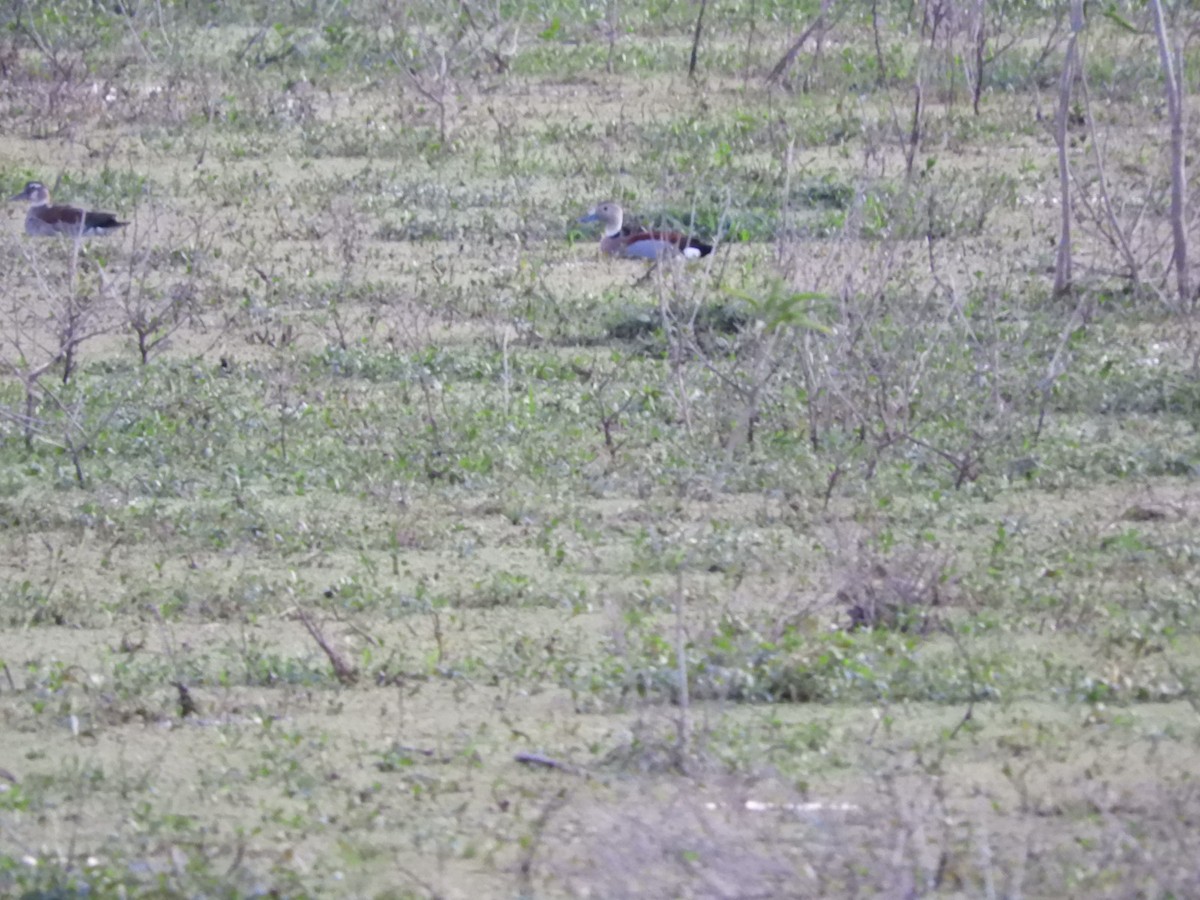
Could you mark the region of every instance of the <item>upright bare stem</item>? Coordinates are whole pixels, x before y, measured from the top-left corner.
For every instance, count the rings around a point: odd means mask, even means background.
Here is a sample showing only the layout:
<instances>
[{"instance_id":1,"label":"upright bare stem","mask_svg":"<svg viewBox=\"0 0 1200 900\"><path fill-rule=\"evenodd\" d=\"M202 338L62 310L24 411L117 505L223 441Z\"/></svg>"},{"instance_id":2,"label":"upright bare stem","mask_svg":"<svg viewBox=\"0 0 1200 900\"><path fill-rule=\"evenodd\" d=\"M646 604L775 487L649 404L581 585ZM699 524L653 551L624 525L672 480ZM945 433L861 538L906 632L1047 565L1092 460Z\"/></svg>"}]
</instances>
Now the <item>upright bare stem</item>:
<instances>
[{"instance_id":1,"label":"upright bare stem","mask_svg":"<svg viewBox=\"0 0 1200 900\"><path fill-rule=\"evenodd\" d=\"M1170 124L1171 148L1171 221L1174 245L1173 258L1181 309L1186 308L1192 300L1188 257L1186 222L1186 183L1181 59L1177 52L1173 60L1166 25L1160 0L1151 0L1162 69Z\"/></svg>"},{"instance_id":2,"label":"upright bare stem","mask_svg":"<svg viewBox=\"0 0 1200 900\"><path fill-rule=\"evenodd\" d=\"M825 26L825 17L831 5L831 0L822 0L821 6L817 16L804 31L772 69L767 78L768 82L777 82L782 79L792 65L808 38Z\"/></svg>"},{"instance_id":3,"label":"upright bare stem","mask_svg":"<svg viewBox=\"0 0 1200 900\"><path fill-rule=\"evenodd\" d=\"M980 111L980 105L984 81L984 71L987 63L986 50L988 37L986 24L986 0L978 0L973 31L974 55L974 79L972 87L972 106L974 115L978 116Z\"/></svg>"},{"instance_id":4,"label":"upright bare stem","mask_svg":"<svg viewBox=\"0 0 1200 900\"><path fill-rule=\"evenodd\" d=\"M619 24L619 7L618 0L608 0L606 7L606 27L608 35L608 53L606 61L606 74L612 74L616 43Z\"/></svg>"},{"instance_id":5,"label":"upright bare stem","mask_svg":"<svg viewBox=\"0 0 1200 900\"><path fill-rule=\"evenodd\" d=\"M1105 158L1091 106L1085 67L1080 66L1080 83L1089 138L1096 164L1101 207L1104 219L1108 224L1109 242L1119 252L1127 270L1131 282L1136 286L1140 280L1139 265L1131 247L1126 233L1118 219L1108 182Z\"/></svg>"},{"instance_id":6,"label":"upright bare stem","mask_svg":"<svg viewBox=\"0 0 1200 900\"><path fill-rule=\"evenodd\" d=\"M686 767L690 749L691 730L690 725L690 701L688 681L688 670L686 652L686 629L684 615L684 593L682 567L676 571L676 598L675 603L677 672L679 683L678 701L680 710L677 725L677 749L680 768Z\"/></svg>"},{"instance_id":7,"label":"upright bare stem","mask_svg":"<svg viewBox=\"0 0 1200 900\"><path fill-rule=\"evenodd\" d=\"M1061 220L1055 270L1054 295L1066 294L1071 288L1073 279L1072 268L1070 182L1070 171L1068 161L1068 122L1070 111L1070 101L1077 63L1077 41L1084 24L1082 0L1071 0L1071 35L1068 41L1060 83L1055 135L1058 151L1058 168L1060 191Z\"/></svg>"},{"instance_id":8,"label":"upright bare stem","mask_svg":"<svg viewBox=\"0 0 1200 900\"><path fill-rule=\"evenodd\" d=\"M694 78L698 59L698 50L702 32L704 15L706 10L707 0L701 0L700 6L695 27L688 72L689 78Z\"/></svg>"}]
</instances>

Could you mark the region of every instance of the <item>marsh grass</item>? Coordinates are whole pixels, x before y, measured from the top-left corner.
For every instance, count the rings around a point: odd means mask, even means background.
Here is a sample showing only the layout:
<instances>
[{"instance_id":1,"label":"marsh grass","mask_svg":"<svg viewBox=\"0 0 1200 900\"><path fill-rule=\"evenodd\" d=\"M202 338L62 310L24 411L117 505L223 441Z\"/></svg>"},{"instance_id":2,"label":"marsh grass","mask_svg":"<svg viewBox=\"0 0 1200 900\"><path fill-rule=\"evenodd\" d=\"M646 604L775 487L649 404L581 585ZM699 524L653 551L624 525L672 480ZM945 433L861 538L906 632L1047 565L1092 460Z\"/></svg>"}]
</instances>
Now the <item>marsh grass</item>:
<instances>
[{"instance_id":1,"label":"marsh grass","mask_svg":"<svg viewBox=\"0 0 1200 900\"><path fill-rule=\"evenodd\" d=\"M1 180L9 194L38 177L62 200L114 211L133 224L121 235L79 243L19 238L21 210L5 219L0 394L0 893L70 896L126 893L411 896L840 896L861 893L1194 895L1197 708L1197 341L1192 307L1172 295L1157 63L1142 9L1090 19L1070 135L1076 263L1072 293L1052 297L1056 187L1052 100L1067 34L1055 11L963 8L851 3L823 22L778 78L770 71L818 13L817 6L757 2L709 6L694 80L685 79L696 9L682 4L120 4L65 2L11 8L0 43ZM718 247L688 267L602 258L578 216L601 197L616 197L646 224L689 230Z\"/></svg>"}]
</instances>

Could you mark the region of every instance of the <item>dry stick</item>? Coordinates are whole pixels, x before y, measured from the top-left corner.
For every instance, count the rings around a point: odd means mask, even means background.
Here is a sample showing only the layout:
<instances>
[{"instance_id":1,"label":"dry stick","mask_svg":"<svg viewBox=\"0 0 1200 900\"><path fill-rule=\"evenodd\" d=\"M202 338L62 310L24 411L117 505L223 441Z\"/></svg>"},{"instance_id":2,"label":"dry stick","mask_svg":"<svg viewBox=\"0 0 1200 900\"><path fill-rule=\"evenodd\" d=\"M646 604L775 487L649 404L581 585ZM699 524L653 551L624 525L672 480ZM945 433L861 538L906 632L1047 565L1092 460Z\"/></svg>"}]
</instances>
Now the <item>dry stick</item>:
<instances>
[{"instance_id":1,"label":"dry stick","mask_svg":"<svg viewBox=\"0 0 1200 900\"><path fill-rule=\"evenodd\" d=\"M153 613L158 625L167 657L171 665L175 670L178 680L168 682L176 688L178 694L181 719L191 715L199 715L200 708L183 679L171 633L158 605L152 604L150 608Z\"/></svg>"},{"instance_id":2,"label":"dry stick","mask_svg":"<svg viewBox=\"0 0 1200 900\"><path fill-rule=\"evenodd\" d=\"M692 435L692 420L686 387L683 378L684 342L680 324L672 311L667 295L667 288L662 271L665 260L659 260L647 274L646 278L655 270L659 271L658 296L662 326L668 342L669 363L677 384L678 397L677 401L688 435Z\"/></svg>"},{"instance_id":3,"label":"dry stick","mask_svg":"<svg viewBox=\"0 0 1200 900\"><path fill-rule=\"evenodd\" d=\"M614 429L620 424L620 418L634 401L642 399L638 394L630 393L623 403L610 413L604 415L604 406L601 398L596 397L596 404L602 414L600 423L606 448L612 461L616 461L617 452L624 447L626 441L617 442L614 437ZM611 381L614 376L610 376L600 384L597 393L604 390Z\"/></svg>"},{"instance_id":4,"label":"dry stick","mask_svg":"<svg viewBox=\"0 0 1200 900\"><path fill-rule=\"evenodd\" d=\"M428 423L433 443L433 456L440 460L444 458L444 454L440 430L436 416L432 390L423 371L418 380L423 392L426 405ZM444 476L448 469L434 469L428 456L425 461L426 477L432 480Z\"/></svg>"},{"instance_id":5,"label":"dry stick","mask_svg":"<svg viewBox=\"0 0 1200 900\"><path fill-rule=\"evenodd\" d=\"M376 647L381 647L380 641L362 627L351 621L339 619L339 623L350 629L364 639L368 643Z\"/></svg>"},{"instance_id":6,"label":"dry stick","mask_svg":"<svg viewBox=\"0 0 1200 900\"><path fill-rule=\"evenodd\" d=\"M877 75L876 84L881 87L887 82L886 65L881 44L879 29L878 0L872 0L871 15L873 39L877 65Z\"/></svg>"},{"instance_id":7,"label":"dry stick","mask_svg":"<svg viewBox=\"0 0 1200 900\"><path fill-rule=\"evenodd\" d=\"M944 341L935 337L916 357L912 372L904 386L903 396L907 398L919 395L919 385L930 370L929 361L934 350L943 345ZM880 402L879 412L884 419L884 423L887 427L887 432L891 434L891 423L885 420L889 410L882 407L884 396L881 391L878 395ZM946 320L940 323L938 327L938 332L943 333L949 329L949 315ZM874 347L877 358L884 358L883 348L876 343ZM868 331L866 338L869 342L874 339L874 335ZM907 431L907 422L909 417L905 415L906 427L902 430ZM898 439L905 438L907 434L899 434ZM864 419L863 424L867 424Z\"/></svg>"},{"instance_id":8,"label":"dry stick","mask_svg":"<svg viewBox=\"0 0 1200 900\"><path fill-rule=\"evenodd\" d=\"M154 54L149 51L139 35L137 30L134 26L134 21L132 16L125 15L121 17L125 21L129 35L132 39L145 58L147 62L153 63L157 63L158 61Z\"/></svg>"},{"instance_id":9,"label":"dry stick","mask_svg":"<svg viewBox=\"0 0 1200 900\"><path fill-rule=\"evenodd\" d=\"M973 712L977 697L978 682L972 660L957 631L952 628L948 630L951 637L963 659L970 684L971 693L967 708L960 720L948 735L952 740L966 724L973 719Z\"/></svg>"},{"instance_id":10,"label":"dry stick","mask_svg":"<svg viewBox=\"0 0 1200 900\"><path fill-rule=\"evenodd\" d=\"M41 366L33 366L23 370L16 363L6 360L7 366L26 388L26 421L32 424L35 401L32 391L41 377L48 370L64 359L67 345L66 341L71 336L68 329L56 328L57 346L50 357ZM24 361L33 356L33 349L26 350L22 340L26 320L17 318L18 311L15 305L12 310L14 321L12 327L6 330L7 340L12 346L19 360ZM35 255L23 249L23 255L37 281L38 286L43 296L52 300L59 292L48 283L42 269L36 265ZM47 353L51 352L34 334L29 337L32 348ZM26 447L32 449L32 432L26 428ZM100 332L93 332L84 338L92 336Z\"/></svg>"},{"instance_id":11,"label":"dry stick","mask_svg":"<svg viewBox=\"0 0 1200 900\"><path fill-rule=\"evenodd\" d=\"M393 55L392 60L405 72L410 82L422 96L435 106L438 111L439 119L439 139L444 146L446 139L445 87L444 82L447 70L445 57L442 58L442 63L436 79L441 87L440 93L436 94L427 88L417 76L414 70L401 64L397 58Z\"/></svg>"},{"instance_id":12,"label":"dry stick","mask_svg":"<svg viewBox=\"0 0 1200 900\"><path fill-rule=\"evenodd\" d=\"M76 475L77 482L80 488L85 488L85 479L80 460L83 452L88 449L91 442L107 425L119 408L114 404L90 433L84 427L81 421L81 406L69 408L58 395L48 390L43 392L46 398L52 400L64 417L62 445L56 444L48 438L43 438L46 442L65 450L72 460ZM80 432L81 440L77 442L72 436L72 430Z\"/></svg>"},{"instance_id":13,"label":"dry stick","mask_svg":"<svg viewBox=\"0 0 1200 900\"><path fill-rule=\"evenodd\" d=\"M822 0L821 6L817 16L772 69L767 78L767 82L777 82L783 77L793 64L804 44L816 31L824 26L824 19L831 4L831 0Z\"/></svg>"},{"instance_id":14,"label":"dry stick","mask_svg":"<svg viewBox=\"0 0 1200 900\"><path fill-rule=\"evenodd\" d=\"M926 240L931 277L936 285L945 292L950 301L950 309L956 314L966 331L971 343L981 347L986 343L981 339L976 328L964 310L956 289L952 283L943 278L938 267L935 251L935 239L931 230L926 233ZM998 387L993 379L993 397L997 402L997 412L1003 411L1003 403L998 400ZM995 348L994 340L992 345L994 371L1001 371Z\"/></svg>"},{"instance_id":15,"label":"dry stick","mask_svg":"<svg viewBox=\"0 0 1200 900\"><path fill-rule=\"evenodd\" d=\"M1060 335L1059 342L1054 354L1047 367L1047 373L1037 384L1042 393L1042 400L1039 410L1038 420L1033 439L1035 443L1039 440L1043 427L1046 410L1053 385L1066 370L1066 365L1061 360L1068 343L1076 328L1084 322L1083 309L1087 301L1081 297L1074 311Z\"/></svg>"},{"instance_id":16,"label":"dry stick","mask_svg":"<svg viewBox=\"0 0 1200 900\"><path fill-rule=\"evenodd\" d=\"M248 40L236 57L239 62L243 60L251 48L264 39L269 27L268 25L263 25L259 31Z\"/></svg>"},{"instance_id":17,"label":"dry stick","mask_svg":"<svg viewBox=\"0 0 1200 900\"><path fill-rule=\"evenodd\" d=\"M773 364L768 362L774 356L777 345L780 341L780 331L777 329L764 341L759 344L752 368L752 380L747 392L742 424L747 446L754 446L755 426L758 420L761 397L769 380L782 367L783 359L776 357ZM731 435L727 449L732 457L735 436Z\"/></svg>"},{"instance_id":18,"label":"dry stick","mask_svg":"<svg viewBox=\"0 0 1200 900\"><path fill-rule=\"evenodd\" d=\"M26 451L32 451L34 438L37 431L35 427L37 420L34 414L37 406L37 390L39 379L61 359L58 355L42 365L28 370L22 370L10 362L5 362L12 374L22 383L25 393L23 414L10 413L5 409L0 409L0 414L21 425Z\"/></svg>"},{"instance_id":19,"label":"dry stick","mask_svg":"<svg viewBox=\"0 0 1200 900\"><path fill-rule=\"evenodd\" d=\"M612 74L615 51L615 45L617 37L617 24L619 20L618 0L608 0L606 7L606 26L608 41L608 53L605 68L606 74Z\"/></svg>"},{"instance_id":20,"label":"dry stick","mask_svg":"<svg viewBox=\"0 0 1200 900\"><path fill-rule=\"evenodd\" d=\"M318 627L303 609L297 608L297 615L318 645L328 658L337 678L343 685L350 686L357 682L359 673L357 669L347 663L341 655L328 641Z\"/></svg>"},{"instance_id":21,"label":"dry stick","mask_svg":"<svg viewBox=\"0 0 1200 900\"><path fill-rule=\"evenodd\" d=\"M1151 0L1169 115L1171 143L1171 221L1174 244L1173 257L1181 312L1192 302L1190 274L1188 270L1188 254L1186 220L1186 194L1187 188L1185 162L1183 88L1183 70L1181 50L1177 47L1173 61L1160 0Z\"/></svg>"},{"instance_id":22,"label":"dry stick","mask_svg":"<svg viewBox=\"0 0 1200 900\"><path fill-rule=\"evenodd\" d=\"M1101 195L1101 205L1111 231L1108 239L1119 251L1129 271L1129 277L1136 288L1139 282L1139 268L1127 238L1117 219L1108 184L1104 159L1098 138L1096 124L1092 112L1086 74L1086 65L1080 65L1079 75L1085 118L1096 163Z\"/></svg>"},{"instance_id":23,"label":"dry stick","mask_svg":"<svg viewBox=\"0 0 1200 900\"><path fill-rule=\"evenodd\" d=\"M777 233L776 248L776 265L782 268L785 251L785 243L792 235L792 219L790 199L792 169L794 165L795 137L791 137L780 158L782 181L780 200L780 222L781 226Z\"/></svg>"},{"instance_id":24,"label":"dry stick","mask_svg":"<svg viewBox=\"0 0 1200 900\"><path fill-rule=\"evenodd\" d=\"M677 723L678 742L677 747L679 769L686 774L686 763L690 750L691 727L690 722L690 699L688 681L688 669L686 655L686 639L683 610L684 599L682 563L676 573L677 578L675 606L676 622L676 648L679 685L679 706L680 712Z\"/></svg>"},{"instance_id":25,"label":"dry stick","mask_svg":"<svg viewBox=\"0 0 1200 900\"><path fill-rule=\"evenodd\" d=\"M79 259L82 249L82 233L75 235L68 270L68 286L65 327L59 332L63 350L63 365L62 384L68 384L77 364L75 352L78 346L75 340L75 331L84 319L87 307L85 302L81 305L79 278Z\"/></svg>"},{"instance_id":26,"label":"dry stick","mask_svg":"<svg viewBox=\"0 0 1200 900\"><path fill-rule=\"evenodd\" d=\"M438 755L437 751L433 749L404 745L396 744L392 746L392 751L420 755L443 763L447 763L451 761L451 757Z\"/></svg>"},{"instance_id":27,"label":"dry stick","mask_svg":"<svg viewBox=\"0 0 1200 900\"><path fill-rule=\"evenodd\" d=\"M979 0L979 4L976 40L976 76L974 80L973 111L978 116L986 68L1015 46L1021 43L1021 36L1015 35L1003 43L995 44L993 52L986 54L988 39L986 28L985 0ZM1051 31L1052 37L1061 25L1061 19L1056 21ZM1047 52L1044 48L1034 69L1046 58Z\"/></svg>"},{"instance_id":28,"label":"dry stick","mask_svg":"<svg viewBox=\"0 0 1200 900\"><path fill-rule=\"evenodd\" d=\"M753 424L757 417L758 401L762 391L766 385L782 367L785 360L776 356L774 363L767 367L765 361L772 358L776 345L780 339L780 331L777 329L764 341L758 345L753 365L752 378L748 386L716 367L694 337L687 342L687 347L693 355L700 359L704 367L727 387L745 400L744 419L742 423L747 430L747 443L753 444ZM732 433L725 449L730 453L734 448ZM683 391L682 379L679 387Z\"/></svg>"},{"instance_id":29,"label":"dry stick","mask_svg":"<svg viewBox=\"0 0 1200 900\"><path fill-rule=\"evenodd\" d=\"M445 640L440 615L435 609L432 613L433 634L437 651L437 665L441 667L445 658Z\"/></svg>"},{"instance_id":30,"label":"dry stick","mask_svg":"<svg viewBox=\"0 0 1200 900\"><path fill-rule=\"evenodd\" d=\"M961 458L949 452L936 447L919 438L912 435L904 435L909 441L930 451L944 459L955 470L956 476L954 485L955 489L959 489L966 483L975 481L980 475L976 464L984 458L984 451L978 445L984 439L979 433L973 431L971 436L975 444L967 449L961 454Z\"/></svg>"},{"instance_id":31,"label":"dry stick","mask_svg":"<svg viewBox=\"0 0 1200 900\"><path fill-rule=\"evenodd\" d=\"M972 104L974 115L978 116L984 80L984 70L986 63L985 55L987 40L986 17L985 12L987 0L978 0L977 7L977 19L975 23L974 43L975 57L975 70L972 88Z\"/></svg>"},{"instance_id":32,"label":"dry stick","mask_svg":"<svg viewBox=\"0 0 1200 900\"><path fill-rule=\"evenodd\" d=\"M1029 68L1029 72L1035 76L1045 62L1049 59L1057 45L1057 35L1063 25L1064 17L1060 8L1058 16L1046 39L1040 52ZM996 59L996 54L993 54L992 59Z\"/></svg>"},{"instance_id":33,"label":"dry stick","mask_svg":"<svg viewBox=\"0 0 1200 900\"><path fill-rule=\"evenodd\" d=\"M809 431L809 441L814 453L819 453L823 431L820 427L817 399L822 390L818 383L818 375L816 367L816 352L812 345L812 335L806 330L803 335L800 351L800 362L805 390L805 405Z\"/></svg>"},{"instance_id":34,"label":"dry stick","mask_svg":"<svg viewBox=\"0 0 1200 900\"><path fill-rule=\"evenodd\" d=\"M539 753L529 752L519 752L514 755L514 761L529 766L547 768L562 771L568 774L590 779L596 776L582 768Z\"/></svg>"},{"instance_id":35,"label":"dry stick","mask_svg":"<svg viewBox=\"0 0 1200 900\"><path fill-rule=\"evenodd\" d=\"M1067 152L1068 147L1067 132L1071 91L1077 65L1077 40L1083 26L1082 0L1071 0L1071 35L1068 41L1059 87L1059 100L1055 124L1060 192L1061 220L1055 267L1054 294L1059 297L1071 290L1073 278L1072 273L1070 174Z\"/></svg>"},{"instance_id":36,"label":"dry stick","mask_svg":"<svg viewBox=\"0 0 1200 900\"><path fill-rule=\"evenodd\" d=\"M747 92L748 88L751 55L755 37L756 25L756 0L750 0L749 13L749 25L744 60L742 87L743 94Z\"/></svg>"},{"instance_id":37,"label":"dry stick","mask_svg":"<svg viewBox=\"0 0 1200 900\"><path fill-rule=\"evenodd\" d=\"M136 213L131 228L133 251L128 272L121 288L114 288L114 294L119 295L124 316L124 324L134 333L141 364L147 366L151 356L161 347L165 347L173 335L187 324L194 298L189 288L181 284L172 287L163 302L149 285L152 273L151 252L147 238L152 227L143 229L142 217Z\"/></svg>"},{"instance_id":38,"label":"dry stick","mask_svg":"<svg viewBox=\"0 0 1200 900\"><path fill-rule=\"evenodd\" d=\"M531 897L535 895L532 883L532 875L534 859L544 838L550 819L567 804L571 796L569 791L564 790L548 801L532 824L530 833L524 843L526 849L518 865L519 881L522 887L519 895Z\"/></svg>"},{"instance_id":39,"label":"dry stick","mask_svg":"<svg viewBox=\"0 0 1200 900\"><path fill-rule=\"evenodd\" d=\"M923 108L923 75L921 70L920 61L918 61L918 70L914 86L914 104L909 136L905 149L906 171L906 178L911 179L914 163L920 144L922 130Z\"/></svg>"},{"instance_id":40,"label":"dry stick","mask_svg":"<svg viewBox=\"0 0 1200 900\"><path fill-rule=\"evenodd\" d=\"M171 683L176 687L179 696L180 714L180 718L185 718L190 715L198 715L200 710L191 694L189 689L185 683L179 681Z\"/></svg>"},{"instance_id":41,"label":"dry stick","mask_svg":"<svg viewBox=\"0 0 1200 900\"><path fill-rule=\"evenodd\" d=\"M14 25L17 29L24 32L30 39L55 70L56 75L60 81L69 80L70 70L61 63L58 57L31 22L22 19L19 9ZM24 8L28 3L21 3L20 7ZM92 49L90 43L87 49Z\"/></svg>"},{"instance_id":42,"label":"dry stick","mask_svg":"<svg viewBox=\"0 0 1200 900\"><path fill-rule=\"evenodd\" d=\"M688 73L689 79L694 79L698 55L698 48L701 37L703 20L707 4L707 0L701 0L695 28L693 41L690 58Z\"/></svg>"}]
</instances>

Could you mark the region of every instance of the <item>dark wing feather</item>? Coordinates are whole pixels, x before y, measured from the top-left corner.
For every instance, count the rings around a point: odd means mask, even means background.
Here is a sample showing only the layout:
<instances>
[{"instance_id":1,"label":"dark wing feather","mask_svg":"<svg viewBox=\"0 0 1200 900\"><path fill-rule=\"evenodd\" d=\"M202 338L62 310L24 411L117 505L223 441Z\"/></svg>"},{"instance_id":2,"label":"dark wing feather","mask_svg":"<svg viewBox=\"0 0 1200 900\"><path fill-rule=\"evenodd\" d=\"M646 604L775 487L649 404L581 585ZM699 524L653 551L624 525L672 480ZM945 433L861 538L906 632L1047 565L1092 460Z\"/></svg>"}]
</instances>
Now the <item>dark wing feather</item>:
<instances>
[{"instance_id":1,"label":"dark wing feather","mask_svg":"<svg viewBox=\"0 0 1200 900\"><path fill-rule=\"evenodd\" d=\"M37 217L43 221L56 226L71 226L78 227L83 211L74 207L55 205L35 209Z\"/></svg>"},{"instance_id":2,"label":"dark wing feather","mask_svg":"<svg viewBox=\"0 0 1200 900\"><path fill-rule=\"evenodd\" d=\"M88 211L84 217L84 226L85 230L89 231L94 229L99 230L108 230L123 227L128 223L119 221L114 214L104 212Z\"/></svg>"}]
</instances>

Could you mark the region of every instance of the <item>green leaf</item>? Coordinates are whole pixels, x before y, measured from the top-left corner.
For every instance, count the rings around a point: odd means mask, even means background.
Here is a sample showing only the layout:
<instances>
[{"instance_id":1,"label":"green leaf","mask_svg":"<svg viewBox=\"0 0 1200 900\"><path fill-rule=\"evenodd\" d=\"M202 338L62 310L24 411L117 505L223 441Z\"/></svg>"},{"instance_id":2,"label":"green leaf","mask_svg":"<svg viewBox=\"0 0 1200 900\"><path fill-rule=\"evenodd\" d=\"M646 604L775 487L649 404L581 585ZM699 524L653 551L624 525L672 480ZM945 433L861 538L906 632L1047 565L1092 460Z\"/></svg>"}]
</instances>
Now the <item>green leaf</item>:
<instances>
[{"instance_id":1,"label":"green leaf","mask_svg":"<svg viewBox=\"0 0 1200 900\"><path fill-rule=\"evenodd\" d=\"M1103 16L1111 21L1119 27L1133 34L1141 34L1141 31L1121 15L1119 13L1114 5L1109 5L1103 11Z\"/></svg>"}]
</instances>

